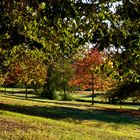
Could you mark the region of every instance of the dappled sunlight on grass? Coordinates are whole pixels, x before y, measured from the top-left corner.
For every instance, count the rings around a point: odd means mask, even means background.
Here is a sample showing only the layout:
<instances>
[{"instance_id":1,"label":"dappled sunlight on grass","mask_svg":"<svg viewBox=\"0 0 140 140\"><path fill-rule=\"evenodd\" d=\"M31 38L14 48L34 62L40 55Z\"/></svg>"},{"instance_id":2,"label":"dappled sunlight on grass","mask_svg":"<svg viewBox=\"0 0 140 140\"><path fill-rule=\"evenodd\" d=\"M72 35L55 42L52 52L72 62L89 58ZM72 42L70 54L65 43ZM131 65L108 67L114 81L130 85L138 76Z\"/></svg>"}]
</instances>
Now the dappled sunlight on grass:
<instances>
[{"instance_id":1,"label":"dappled sunlight on grass","mask_svg":"<svg viewBox=\"0 0 140 140\"><path fill-rule=\"evenodd\" d=\"M37 133L36 134L34 139L41 139L45 138L54 139L71 139L75 140L82 136L84 140L84 139L88 140L93 140L93 138L100 140L113 140L111 139L123 140L124 138L129 140L133 139L136 140L140 137L140 133L136 133L140 130L140 118L138 110L125 110L117 108L110 106L103 107L103 105L96 104L92 107L90 103L83 103L72 101L73 102L67 101L56 101L41 99L29 98L27 101L23 98L18 98L14 96L4 95L0 95L0 122L1 124L0 128L3 132L0 132L1 137L3 133L7 133L3 137L14 137L8 129L7 124L9 124L9 128L13 131L15 131L16 138L20 137L20 136L24 139L30 139L33 135L33 133ZM55 134L59 134L57 138ZM131 114L132 111L137 111L135 112ZM63 135L62 132L65 134L67 135ZM21 131L23 133L20 135ZM28 133L27 135L24 133Z\"/></svg>"},{"instance_id":2,"label":"dappled sunlight on grass","mask_svg":"<svg viewBox=\"0 0 140 140\"><path fill-rule=\"evenodd\" d=\"M55 119L61 119L70 118L78 120L95 120L107 122L122 123L137 123L137 118L136 121L130 117L132 116L128 116L126 112L126 114L123 114L123 112L119 112L118 110L111 110L106 108L102 108L97 106L94 107L89 104L83 104L77 103L75 106L75 103L69 102L61 102L57 101L53 102L48 101L44 102L38 102L27 100L19 100L1 97L1 100L0 109L12 111L25 114L30 115L45 117L49 117ZM2 98L4 99L3 101Z\"/></svg>"}]
</instances>

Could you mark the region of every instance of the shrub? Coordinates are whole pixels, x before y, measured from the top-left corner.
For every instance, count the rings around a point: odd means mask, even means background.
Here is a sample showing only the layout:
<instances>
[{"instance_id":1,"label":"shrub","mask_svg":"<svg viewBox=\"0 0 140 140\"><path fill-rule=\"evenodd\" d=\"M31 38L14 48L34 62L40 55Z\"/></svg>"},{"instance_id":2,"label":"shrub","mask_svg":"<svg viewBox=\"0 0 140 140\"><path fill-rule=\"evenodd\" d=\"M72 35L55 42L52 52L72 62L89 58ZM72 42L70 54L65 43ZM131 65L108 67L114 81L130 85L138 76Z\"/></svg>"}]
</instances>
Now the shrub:
<instances>
[{"instance_id":1,"label":"shrub","mask_svg":"<svg viewBox=\"0 0 140 140\"><path fill-rule=\"evenodd\" d=\"M35 89L35 94L39 97L41 97L44 90L43 88L37 88L39 89Z\"/></svg>"},{"instance_id":2,"label":"shrub","mask_svg":"<svg viewBox=\"0 0 140 140\"><path fill-rule=\"evenodd\" d=\"M62 99L66 101L70 101L74 100L73 94L69 93L65 93L67 94L62 94Z\"/></svg>"},{"instance_id":3,"label":"shrub","mask_svg":"<svg viewBox=\"0 0 140 140\"><path fill-rule=\"evenodd\" d=\"M140 91L140 88L139 83L127 82L129 83L124 83L120 85L116 88L112 90L112 94L109 94L107 98L111 101L109 102L124 102L122 101L129 99L127 98L132 98L133 103L134 102L138 102L138 101L140 98L140 93L139 95Z\"/></svg>"},{"instance_id":4,"label":"shrub","mask_svg":"<svg viewBox=\"0 0 140 140\"><path fill-rule=\"evenodd\" d=\"M52 99L55 100L60 100L58 101L63 100L62 98L62 96L60 92L54 92L52 96Z\"/></svg>"},{"instance_id":5,"label":"shrub","mask_svg":"<svg viewBox=\"0 0 140 140\"><path fill-rule=\"evenodd\" d=\"M65 93L65 94L61 92L54 92L53 96L53 100L59 100L63 101L61 100L66 101L70 101L74 100L73 94L69 93Z\"/></svg>"}]
</instances>

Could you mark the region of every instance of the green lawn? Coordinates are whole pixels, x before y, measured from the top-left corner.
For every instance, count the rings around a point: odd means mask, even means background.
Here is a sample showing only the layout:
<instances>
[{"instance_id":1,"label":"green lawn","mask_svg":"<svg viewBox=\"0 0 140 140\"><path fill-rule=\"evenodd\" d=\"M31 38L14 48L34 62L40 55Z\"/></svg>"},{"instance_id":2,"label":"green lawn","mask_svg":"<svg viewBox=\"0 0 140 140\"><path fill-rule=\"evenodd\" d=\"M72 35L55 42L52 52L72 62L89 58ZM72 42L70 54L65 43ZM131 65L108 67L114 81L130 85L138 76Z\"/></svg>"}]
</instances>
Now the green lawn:
<instances>
[{"instance_id":1,"label":"green lawn","mask_svg":"<svg viewBox=\"0 0 140 140\"><path fill-rule=\"evenodd\" d=\"M92 92L90 91L78 91L76 95L75 93L75 99L76 97L77 101L86 102L91 102L92 100L91 95L92 97ZM101 92L97 91L99 92L96 91L94 95L96 96L94 96L95 98L94 97L95 102L97 102L102 103L100 102L104 103L108 103L108 102L107 98L104 97L108 94L112 94L111 93L105 92ZM133 98L132 97L128 98L128 99L123 101L123 104L127 107L129 108L130 105L132 108L140 108L140 99L139 101L138 99L136 103L133 103ZM135 104L135 106L134 106L131 104ZM124 105L121 105L123 106L124 106Z\"/></svg>"},{"instance_id":2,"label":"green lawn","mask_svg":"<svg viewBox=\"0 0 140 140\"><path fill-rule=\"evenodd\" d=\"M0 91L3 92L8 92L6 93L11 92L20 93L23 92L21 93L26 92L26 89L24 88L6 88L0 87ZM28 88L27 91L29 92L33 92L35 90L31 89Z\"/></svg>"},{"instance_id":3,"label":"green lawn","mask_svg":"<svg viewBox=\"0 0 140 140\"><path fill-rule=\"evenodd\" d=\"M83 103L72 101L73 102L59 101L53 101L44 99L30 98L26 100L21 96L16 96L0 94L0 139L5 140L36 140L139 140L140 136L140 114L139 110L128 110L118 109L120 106L110 105L96 104L92 107L90 103Z\"/></svg>"}]
</instances>

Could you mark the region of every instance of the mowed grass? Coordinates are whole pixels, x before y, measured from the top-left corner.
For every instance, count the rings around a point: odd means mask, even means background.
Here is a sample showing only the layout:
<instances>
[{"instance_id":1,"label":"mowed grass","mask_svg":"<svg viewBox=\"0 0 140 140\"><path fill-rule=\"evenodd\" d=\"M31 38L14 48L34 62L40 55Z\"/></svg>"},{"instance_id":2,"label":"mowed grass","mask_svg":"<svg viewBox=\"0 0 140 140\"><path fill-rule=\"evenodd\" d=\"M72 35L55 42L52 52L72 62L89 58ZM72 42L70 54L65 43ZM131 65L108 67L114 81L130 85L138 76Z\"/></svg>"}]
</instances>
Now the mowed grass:
<instances>
[{"instance_id":1,"label":"mowed grass","mask_svg":"<svg viewBox=\"0 0 140 140\"><path fill-rule=\"evenodd\" d=\"M111 93L112 92L99 91L95 91L94 98L95 96L95 101L98 102L105 102L103 103L108 102L107 95L110 95ZM91 99L92 93L92 91L77 91L76 94L77 92L76 97L77 98L78 96L79 101L85 101L89 102L93 99ZM133 103L133 98L131 97L126 100L123 100L123 103L129 103L129 104ZM139 104L140 104L140 100L138 99L136 103Z\"/></svg>"},{"instance_id":2,"label":"mowed grass","mask_svg":"<svg viewBox=\"0 0 140 140\"><path fill-rule=\"evenodd\" d=\"M72 101L73 102L63 101L54 101L34 98L30 98L26 101L21 95L20 97L8 95L0 94L0 139L3 140L46 140L140 140L140 114L139 110L126 110L120 109L115 106L111 105L105 106L101 104L95 104L95 106L91 106L91 103L84 103Z\"/></svg>"}]
</instances>

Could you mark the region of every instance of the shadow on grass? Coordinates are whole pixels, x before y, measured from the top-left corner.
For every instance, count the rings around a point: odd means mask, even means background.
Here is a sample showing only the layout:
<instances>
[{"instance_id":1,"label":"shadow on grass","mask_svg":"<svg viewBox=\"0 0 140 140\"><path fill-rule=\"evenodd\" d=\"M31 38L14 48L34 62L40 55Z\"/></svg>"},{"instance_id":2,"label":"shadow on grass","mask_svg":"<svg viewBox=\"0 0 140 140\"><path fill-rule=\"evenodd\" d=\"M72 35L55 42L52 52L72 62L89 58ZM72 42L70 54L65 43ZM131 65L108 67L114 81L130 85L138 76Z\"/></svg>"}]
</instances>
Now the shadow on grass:
<instances>
[{"instance_id":1,"label":"shadow on grass","mask_svg":"<svg viewBox=\"0 0 140 140\"><path fill-rule=\"evenodd\" d=\"M87 102L88 101L74 100L79 102L75 103L77 102L68 101L70 102L66 101L48 100L48 99L42 97L38 97L34 94L30 94L28 95L28 99L25 99L25 98L24 94L13 94L15 95L9 94L5 94L7 95L0 95L2 97L10 98L11 100L11 98L15 99L26 100L35 102L46 103L52 103L58 105L64 105L78 107L94 107L91 105L91 101ZM119 104L114 104L106 102L98 101L95 100L94 103L104 104L111 105L128 105L133 107L133 105L134 105L136 109L135 110L140 108L140 104L129 104L125 103ZM96 105L96 108L103 108L101 107L97 107ZM81 102L81 104L77 103L80 102ZM136 114L134 113L133 113L134 115ZM132 108L131 110L133 110Z\"/></svg>"},{"instance_id":2,"label":"shadow on grass","mask_svg":"<svg viewBox=\"0 0 140 140\"><path fill-rule=\"evenodd\" d=\"M40 106L36 105L30 106L19 105L15 105L0 103L0 109L3 110L15 112L24 114L28 115L44 117L45 118L49 118L58 120L65 119L72 119L73 122L79 120L77 121L88 120L94 120L111 123L126 124L126 123L137 124L139 125L140 123L140 117L133 117L128 115L122 114L118 112L106 110L93 109L85 110L77 108L68 107L54 106Z\"/></svg>"},{"instance_id":3,"label":"shadow on grass","mask_svg":"<svg viewBox=\"0 0 140 140\"><path fill-rule=\"evenodd\" d=\"M1 97L11 98L9 99L13 98L14 99L26 100L35 102L46 103L51 103L61 105L75 106L80 107L80 106L91 107L91 104L77 104L70 101L68 102L64 101L50 100L47 99L42 97L41 99L41 97L33 96L28 97L28 99L25 99L25 97L21 95L9 95L5 94L7 95L1 95Z\"/></svg>"}]
</instances>

